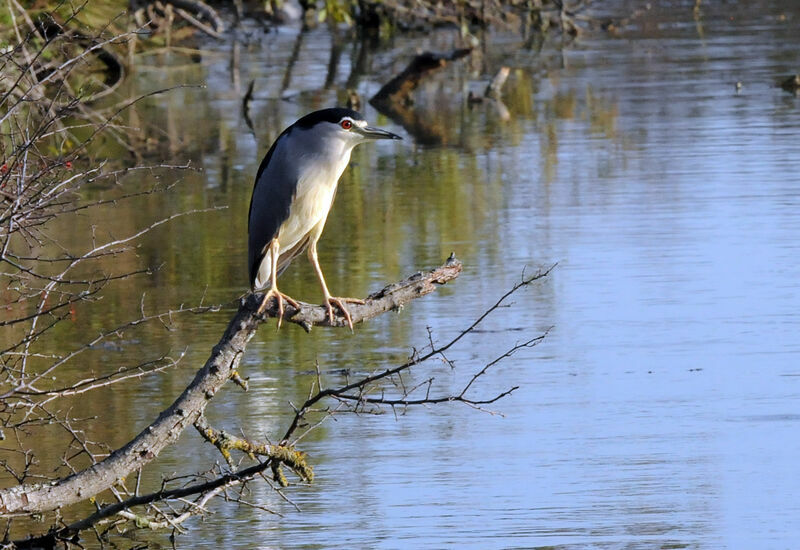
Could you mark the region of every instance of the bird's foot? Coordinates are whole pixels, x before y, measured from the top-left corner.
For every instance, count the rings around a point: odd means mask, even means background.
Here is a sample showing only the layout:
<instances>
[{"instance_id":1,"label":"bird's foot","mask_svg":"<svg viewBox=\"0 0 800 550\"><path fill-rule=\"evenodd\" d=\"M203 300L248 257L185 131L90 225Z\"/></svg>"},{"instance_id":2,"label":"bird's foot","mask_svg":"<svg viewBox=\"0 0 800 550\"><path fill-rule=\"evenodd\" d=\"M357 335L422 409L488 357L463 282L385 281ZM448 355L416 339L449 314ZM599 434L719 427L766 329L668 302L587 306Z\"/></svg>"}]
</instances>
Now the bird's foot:
<instances>
[{"instance_id":1,"label":"bird's foot","mask_svg":"<svg viewBox=\"0 0 800 550\"><path fill-rule=\"evenodd\" d=\"M277 303L278 312L277 321L277 328L280 329L284 315L284 306L283 302L285 301L291 305L296 309L300 309L299 303L287 295L281 292L276 288L270 288L265 294L261 304L257 312L259 315L263 313L269 302L270 298L275 298Z\"/></svg>"},{"instance_id":2,"label":"bird's foot","mask_svg":"<svg viewBox=\"0 0 800 550\"><path fill-rule=\"evenodd\" d=\"M328 296L326 300L325 306L328 312L329 323L333 324L334 320L333 305L335 305L342 313L352 333L354 329L352 319L350 313L345 305L346 303L363 304L367 303L363 300L355 298L341 297L334 297Z\"/></svg>"}]
</instances>

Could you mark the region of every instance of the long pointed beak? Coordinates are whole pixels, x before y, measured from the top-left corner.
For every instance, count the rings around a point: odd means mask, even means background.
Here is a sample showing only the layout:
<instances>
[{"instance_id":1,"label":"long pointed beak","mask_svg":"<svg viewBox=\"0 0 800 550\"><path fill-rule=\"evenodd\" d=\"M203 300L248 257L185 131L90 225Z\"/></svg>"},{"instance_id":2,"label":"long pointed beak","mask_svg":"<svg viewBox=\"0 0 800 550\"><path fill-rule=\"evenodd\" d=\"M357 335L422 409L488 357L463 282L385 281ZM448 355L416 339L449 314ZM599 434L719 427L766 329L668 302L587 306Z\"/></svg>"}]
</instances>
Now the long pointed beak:
<instances>
[{"instance_id":1,"label":"long pointed beak","mask_svg":"<svg viewBox=\"0 0 800 550\"><path fill-rule=\"evenodd\" d=\"M353 126L360 134L366 138L371 139L386 139L401 140L403 137L390 132L379 128L371 127L367 126L362 128Z\"/></svg>"}]
</instances>

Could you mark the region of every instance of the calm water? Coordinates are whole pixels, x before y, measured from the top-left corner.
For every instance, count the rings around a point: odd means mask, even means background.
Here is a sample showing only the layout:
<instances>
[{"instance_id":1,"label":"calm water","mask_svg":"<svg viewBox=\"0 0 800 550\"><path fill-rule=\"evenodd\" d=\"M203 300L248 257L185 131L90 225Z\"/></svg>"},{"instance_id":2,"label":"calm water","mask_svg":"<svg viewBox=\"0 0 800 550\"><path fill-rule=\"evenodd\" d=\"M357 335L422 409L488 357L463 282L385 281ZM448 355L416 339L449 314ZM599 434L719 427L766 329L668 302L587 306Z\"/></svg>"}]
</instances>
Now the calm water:
<instances>
[{"instance_id":1,"label":"calm water","mask_svg":"<svg viewBox=\"0 0 800 550\"><path fill-rule=\"evenodd\" d=\"M648 15L618 37L590 35L567 47L525 48L516 36L485 36L488 46L429 81L417 96L416 114L427 130L413 134L367 107L369 120L407 137L405 141L360 147L341 185L320 249L330 288L340 295L360 295L421 268L436 266L453 250L466 264L463 275L447 289L349 333L265 326L249 346L244 366L252 391L229 387L210 405L209 418L218 426L276 438L285 431L291 407L308 392L313 365L364 372L396 364L427 341L427 326L443 342L468 325L527 271L559 263L549 278L520 294L449 355L457 369L433 362L410 376L419 381L435 375L438 393L457 391L476 370L515 343L554 327L544 342L497 365L472 394L490 396L518 384L521 389L492 407L501 417L454 405L410 410L400 416L338 416L302 442L316 470L315 483L286 491L301 513L259 483L246 500L263 503L284 517L219 502L211 516L177 539L180 547L295 548L587 548L793 548L800 534L800 100L773 86L778 78L800 70L800 8L790 1L756 9L707 7L699 25L692 17L690 1ZM368 98L419 49L447 50L458 45L456 34L446 31L367 46L321 29L302 35L285 28L275 34L253 35L245 45L219 44L197 65L179 56L143 58L131 86L140 91L175 83L204 83L205 89L180 89L138 110L139 123L156 144L148 157L155 162L191 160L203 173L186 173L176 191L113 214L121 232L175 211L224 204L228 210L179 219L144 243L139 259L164 267L152 278L118 290L112 318L136 311L143 289L151 306L231 300L246 289L246 213L254 174L261 157L281 129L309 110L342 102L349 86ZM147 423L182 389L222 332L230 313L192 318L179 333L141 333L98 355L98 364L189 347L182 369L85 404L86 410L118 411L118 425L104 435L120 443ZM207 469L219 456L188 431L178 446L162 454L159 473ZM504 123L491 106L464 107L466 90L477 90L504 63L513 69L503 95L512 119ZM309 302L320 298L312 271L303 257L283 277L282 290ZM250 80L256 82L248 130L239 101Z\"/></svg>"}]
</instances>

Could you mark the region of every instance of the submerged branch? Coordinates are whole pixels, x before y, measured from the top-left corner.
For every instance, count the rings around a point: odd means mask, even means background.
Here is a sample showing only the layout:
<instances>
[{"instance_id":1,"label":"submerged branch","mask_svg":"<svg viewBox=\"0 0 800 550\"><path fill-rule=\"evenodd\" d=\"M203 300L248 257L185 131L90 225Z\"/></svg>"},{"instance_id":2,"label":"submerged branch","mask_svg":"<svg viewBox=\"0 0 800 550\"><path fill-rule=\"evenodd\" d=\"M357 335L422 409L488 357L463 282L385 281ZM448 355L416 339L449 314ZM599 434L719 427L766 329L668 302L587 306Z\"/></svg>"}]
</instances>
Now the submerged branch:
<instances>
[{"instance_id":1,"label":"submerged branch","mask_svg":"<svg viewBox=\"0 0 800 550\"><path fill-rule=\"evenodd\" d=\"M417 143L428 145L438 145L444 143L446 139L442 129L438 128L425 116L413 109L413 93L424 79L447 66L448 63L468 56L473 51L467 48L454 50L446 53L424 52L414 57L402 72L397 75L386 84L369 100L370 104L383 114L402 126L408 133L412 135Z\"/></svg>"}]
</instances>

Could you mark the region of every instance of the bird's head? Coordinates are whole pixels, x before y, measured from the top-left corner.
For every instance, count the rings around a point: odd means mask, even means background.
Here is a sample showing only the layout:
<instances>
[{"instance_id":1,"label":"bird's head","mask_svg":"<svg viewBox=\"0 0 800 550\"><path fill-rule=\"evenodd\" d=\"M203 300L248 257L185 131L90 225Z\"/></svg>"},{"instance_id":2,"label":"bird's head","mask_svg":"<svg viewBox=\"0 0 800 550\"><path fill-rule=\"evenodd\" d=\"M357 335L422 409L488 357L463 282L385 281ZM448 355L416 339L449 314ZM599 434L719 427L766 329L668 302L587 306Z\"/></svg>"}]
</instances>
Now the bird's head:
<instances>
[{"instance_id":1,"label":"bird's head","mask_svg":"<svg viewBox=\"0 0 800 550\"><path fill-rule=\"evenodd\" d=\"M294 126L310 131L328 142L336 141L348 149L367 141L386 139L398 140L403 138L393 133L379 128L369 126L363 115L353 110L342 108L331 108L310 113L296 122Z\"/></svg>"}]
</instances>

